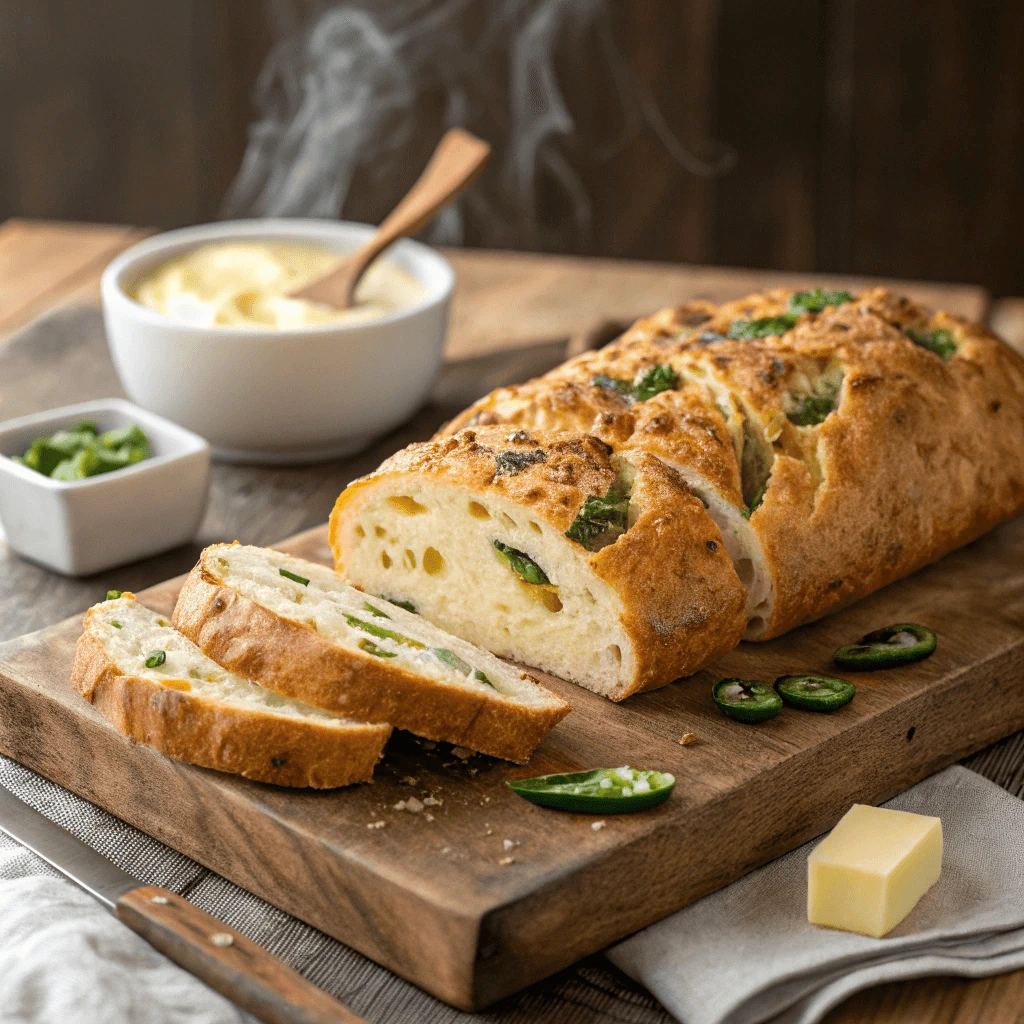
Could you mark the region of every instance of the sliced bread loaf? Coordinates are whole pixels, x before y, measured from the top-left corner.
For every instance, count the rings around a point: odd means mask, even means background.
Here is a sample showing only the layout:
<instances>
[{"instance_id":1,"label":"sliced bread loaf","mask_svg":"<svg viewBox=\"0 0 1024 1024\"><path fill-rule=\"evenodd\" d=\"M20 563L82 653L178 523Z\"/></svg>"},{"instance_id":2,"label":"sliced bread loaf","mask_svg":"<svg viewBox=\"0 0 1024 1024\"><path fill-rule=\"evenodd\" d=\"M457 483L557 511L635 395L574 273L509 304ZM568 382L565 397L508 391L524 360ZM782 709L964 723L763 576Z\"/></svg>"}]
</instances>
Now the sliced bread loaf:
<instances>
[{"instance_id":1,"label":"sliced bread loaf","mask_svg":"<svg viewBox=\"0 0 1024 1024\"><path fill-rule=\"evenodd\" d=\"M219 664L255 680L274 692L365 721L386 722L433 740L448 741L498 757L524 762L554 725L569 712L569 705L526 672L508 665L491 654L439 630L417 614L349 586L332 569L269 549L235 544L208 547L183 587L173 617L173 624Z\"/></svg>"},{"instance_id":2,"label":"sliced bread loaf","mask_svg":"<svg viewBox=\"0 0 1024 1024\"><path fill-rule=\"evenodd\" d=\"M151 746L176 759L278 785L329 788L369 780L391 731L389 725L361 723L282 697L221 668L172 627L169 621L136 602L130 593L101 603L87 611L72 670L71 684L128 738Z\"/></svg>"},{"instance_id":3,"label":"sliced bread loaf","mask_svg":"<svg viewBox=\"0 0 1024 1024\"><path fill-rule=\"evenodd\" d=\"M634 693L659 687L731 650L743 634L747 596L717 526L678 472L644 451L615 451L595 436L570 433L535 434L506 427L473 428L410 447L387 460L376 472L352 483L340 496L330 519L330 541L339 572L366 590L412 601L427 619L501 656L551 672L618 701Z\"/></svg>"}]
</instances>

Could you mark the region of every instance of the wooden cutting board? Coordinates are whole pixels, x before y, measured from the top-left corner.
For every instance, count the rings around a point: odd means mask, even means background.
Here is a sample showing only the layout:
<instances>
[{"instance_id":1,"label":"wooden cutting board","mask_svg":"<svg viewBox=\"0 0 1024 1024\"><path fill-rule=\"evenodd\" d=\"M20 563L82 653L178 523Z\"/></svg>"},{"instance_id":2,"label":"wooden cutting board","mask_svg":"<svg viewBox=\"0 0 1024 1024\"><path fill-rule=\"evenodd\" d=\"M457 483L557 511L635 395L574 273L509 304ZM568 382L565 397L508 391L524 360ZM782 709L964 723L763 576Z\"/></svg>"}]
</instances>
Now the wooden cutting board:
<instances>
[{"instance_id":1,"label":"wooden cutting board","mask_svg":"<svg viewBox=\"0 0 1024 1024\"><path fill-rule=\"evenodd\" d=\"M832 618L761 645L744 644L708 671L617 706L560 680L549 681L574 707L524 769L478 755L463 760L443 743L429 750L409 734L395 733L374 783L331 792L288 791L176 762L127 741L66 685L80 622L74 618L0 646L0 750L349 945L452 1004L475 1010L528 985L703 896L830 828L854 801L879 803L948 764L1024 726L1024 520L1019 520ZM833 650L874 628L897 621L917 621L937 630L940 646L931 658L907 668L857 676L856 700L830 716L792 710L763 725L746 726L724 718L709 700L710 683L725 675L767 679L798 670L829 670ZM679 780L669 803L650 812L602 819L543 810L520 800L505 787L506 780L533 774L624 764L668 770ZM281 549L329 563L325 526L281 543ZM170 613L180 581L170 580L139 595L152 608ZM413 796L441 801L414 813L393 806ZM677 741L689 731L698 738L685 748Z\"/></svg>"}]
</instances>

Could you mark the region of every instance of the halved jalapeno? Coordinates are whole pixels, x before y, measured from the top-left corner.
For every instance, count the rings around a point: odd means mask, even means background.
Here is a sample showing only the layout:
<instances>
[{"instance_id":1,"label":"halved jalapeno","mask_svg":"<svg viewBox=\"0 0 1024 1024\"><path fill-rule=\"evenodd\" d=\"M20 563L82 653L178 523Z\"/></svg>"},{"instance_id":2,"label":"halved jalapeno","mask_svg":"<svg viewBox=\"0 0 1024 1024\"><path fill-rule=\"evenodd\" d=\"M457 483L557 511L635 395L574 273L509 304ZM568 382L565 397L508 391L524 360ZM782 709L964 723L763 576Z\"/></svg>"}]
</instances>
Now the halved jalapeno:
<instances>
[{"instance_id":1,"label":"halved jalapeno","mask_svg":"<svg viewBox=\"0 0 1024 1024\"><path fill-rule=\"evenodd\" d=\"M829 712L845 705L854 697L856 690L855 686L847 680L836 677L814 674L797 674L784 676L776 680L775 687L785 704L792 707L810 711Z\"/></svg>"},{"instance_id":2,"label":"halved jalapeno","mask_svg":"<svg viewBox=\"0 0 1024 1024\"><path fill-rule=\"evenodd\" d=\"M507 784L516 794L533 803L554 809L597 814L625 813L649 809L667 800L675 784L672 774L649 770L640 770L624 766L619 768L599 769L575 773L547 775L512 781Z\"/></svg>"},{"instance_id":3,"label":"halved jalapeno","mask_svg":"<svg viewBox=\"0 0 1024 1024\"><path fill-rule=\"evenodd\" d=\"M839 648L833 656L836 663L848 669L864 671L891 668L916 662L932 654L936 648L937 641L935 633L926 627L911 623L901 623L878 629L862 637L858 643Z\"/></svg>"},{"instance_id":4,"label":"halved jalapeno","mask_svg":"<svg viewBox=\"0 0 1024 1024\"><path fill-rule=\"evenodd\" d=\"M712 690L712 697L717 706L728 716L742 722L756 723L775 717L781 712L783 705L782 699L772 686L762 681L727 678L716 683Z\"/></svg>"}]
</instances>

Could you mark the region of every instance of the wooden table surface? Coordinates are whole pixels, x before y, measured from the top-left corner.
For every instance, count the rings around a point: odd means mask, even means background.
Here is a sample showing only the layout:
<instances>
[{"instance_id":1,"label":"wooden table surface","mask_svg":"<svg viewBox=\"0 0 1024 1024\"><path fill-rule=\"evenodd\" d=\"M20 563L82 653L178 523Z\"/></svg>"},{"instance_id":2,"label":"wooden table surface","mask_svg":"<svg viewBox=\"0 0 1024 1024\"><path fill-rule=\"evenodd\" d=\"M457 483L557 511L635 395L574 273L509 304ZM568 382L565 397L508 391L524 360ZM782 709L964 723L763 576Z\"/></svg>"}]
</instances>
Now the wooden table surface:
<instances>
[{"instance_id":1,"label":"wooden table surface","mask_svg":"<svg viewBox=\"0 0 1024 1024\"><path fill-rule=\"evenodd\" d=\"M477 251L448 252L459 276L448 354L456 358L542 341L561 340L629 320L664 305L699 296L723 300L763 286L816 283L818 276ZM65 304L98 302L98 279L106 263L117 253L151 232L138 228L13 220L0 225L0 344L12 332L49 310ZM826 1017L827 1023L918 1024L1007 1024L1024 1021L1024 970L1007 975L970 982L941 978L880 986L851 998ZM897 287L927 303L977 319L990 319L1010 336L1019 325L1015 300L992 307L984 290L971 285L933 285L904 282ZM78 609L78 595L65 590L66 582L43 573L38 586L54 591L41 603L50 604L67 593L67 607L55 620ZM17 559L0 543L0 577L10 576ZM10 612L14 595L0 592L0 618ZM834 284L861 284L863 279L830 276L819 280ZM1024 332L1007 339L1016 344L1024 343ZM156 565L150 584L162 578Z\"/></svg>"}]
</instances>

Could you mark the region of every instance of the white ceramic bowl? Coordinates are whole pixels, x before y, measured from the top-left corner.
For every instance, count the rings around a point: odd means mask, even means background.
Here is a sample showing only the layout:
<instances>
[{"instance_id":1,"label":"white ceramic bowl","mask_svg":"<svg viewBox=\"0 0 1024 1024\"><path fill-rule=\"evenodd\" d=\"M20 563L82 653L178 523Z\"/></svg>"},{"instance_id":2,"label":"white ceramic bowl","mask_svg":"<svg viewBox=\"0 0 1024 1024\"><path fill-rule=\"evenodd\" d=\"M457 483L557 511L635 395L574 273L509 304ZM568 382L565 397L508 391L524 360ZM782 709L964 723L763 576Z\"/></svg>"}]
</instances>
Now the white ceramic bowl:
<instances>
[{"instance_id":1,"label":"white ceramic bowl","mask_svg":"<svg viewBox=\"0 0 1024 1024\"><path fill-rule=\"evenodd\" d=\"M218 459L282 464L308 462L354 453L409 417L426 400L441 363L455 274L447 260L425 245L406 239L394 245L385 256L424 284L429 296L423 303L368 323L321 325L293 330L195 327L178 322L135 301L128 294L146 273L177 255L207 243L237 239L269 239L305 241L343 252L352 251L374 231L362 224L308 219L268 219L217 223L171 231L140 242L117 257L104 272L101 289L107 337L113 361L125 391L134 402L192 430L210 442Z\"/></svg>"},{"instance_id":2,"label":"white ceramic bowl","mask_svg":"<svg viewBox=\"0 0 1024 1024\"><path fill-rule=\"evenodd\" d=\"M101 399L0 423L0 518L10 546L25 558L68 576L87 575L175 548L193 539L207 502L211 453L203 438L121 399ZM84 419L93 420L101 431L137 424L148 434L152 456L130 467L78 481L57 481L13 461L10 456L24 454L34 439L73 426Z\"/></svg>"}]
</instances>

